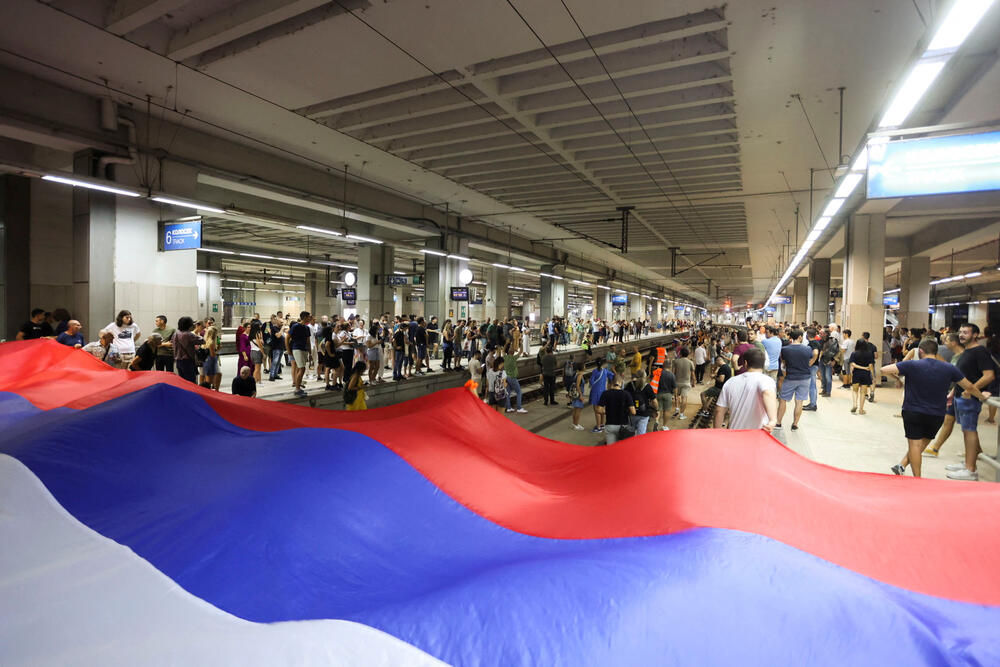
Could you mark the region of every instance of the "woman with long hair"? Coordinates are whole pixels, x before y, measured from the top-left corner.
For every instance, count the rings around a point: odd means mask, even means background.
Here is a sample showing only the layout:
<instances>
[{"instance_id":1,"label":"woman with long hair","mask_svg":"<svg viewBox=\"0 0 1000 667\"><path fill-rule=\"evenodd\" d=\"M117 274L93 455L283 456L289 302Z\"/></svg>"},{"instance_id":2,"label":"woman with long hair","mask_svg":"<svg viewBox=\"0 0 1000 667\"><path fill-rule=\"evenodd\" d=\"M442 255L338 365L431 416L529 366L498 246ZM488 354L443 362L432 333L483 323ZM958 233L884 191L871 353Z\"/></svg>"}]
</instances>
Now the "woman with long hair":
<instances>
[{"instance_id":1,"label":"woman with long hair","mask_svg":"<svg viewBox=\"0 0 1000 667\"><path fill-rule=\"evenodd\" d=\"M238 360L237 375L239 375L243 367L247 367L254 371L255 365L252 358L252 353L249 334L250 327L247 321L243 320L237 330L236 337ZM210 341L214 339L214 335L210 335L206 331L206 339ZM206 370L205 374L211 382L212 377ZM212 351L210 347L209 354L212 357ZM210 363L206 360L206 366ZM214 326L211 330L214 332Z\"/></svg>"},{"instance_id":2,"label":"woman with long hair","mask_svg":"<svg viewBox=\"0 0 1000 667\"><path fill-rule=\"evenodd\" d=\"M366 361L359 361L354 364L344 394L345 410L358 411L367 409L366 400L366 393L364 387L364 376L367 366Z\"/></svg>"}]
</instances>

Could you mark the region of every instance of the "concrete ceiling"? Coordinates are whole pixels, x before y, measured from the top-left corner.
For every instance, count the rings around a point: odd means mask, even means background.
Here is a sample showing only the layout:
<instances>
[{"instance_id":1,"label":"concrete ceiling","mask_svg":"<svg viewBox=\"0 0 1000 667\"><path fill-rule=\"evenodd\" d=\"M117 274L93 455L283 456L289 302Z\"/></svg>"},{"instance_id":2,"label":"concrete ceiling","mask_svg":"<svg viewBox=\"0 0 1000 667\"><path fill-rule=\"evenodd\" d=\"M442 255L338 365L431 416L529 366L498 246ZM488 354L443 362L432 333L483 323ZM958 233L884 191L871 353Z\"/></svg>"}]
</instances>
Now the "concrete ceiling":
<instances>
[{"instance_id":1,"label":"concrete ceiling","mask_svg":"<svg viewBox=\"0 0 1000 667\"><path fill-rule=\"evenodd\" d=\"M606 265L623 267L666 286L674 282L704 293L709 282L737 302L762 300L779 272L784 243L807 225L811 168L819 204L832 181L828 168L838 165L838 129L843 119L843 153L858 145L933 16L928 0L743 0L723 6L700 0L632 0L624 4L592 0L348 0L6 0L0 34L0 63L91 93L105 86L134 100L151 97L186 123L198 119L201 129L352 172L425 201L498 224ZM608 246L622 243L618 206L635 206L625 256ZM681 248L677 277L670 273L670 246ZM845 87L842 120L838 87Z\"/></svg>"}]
</instances>

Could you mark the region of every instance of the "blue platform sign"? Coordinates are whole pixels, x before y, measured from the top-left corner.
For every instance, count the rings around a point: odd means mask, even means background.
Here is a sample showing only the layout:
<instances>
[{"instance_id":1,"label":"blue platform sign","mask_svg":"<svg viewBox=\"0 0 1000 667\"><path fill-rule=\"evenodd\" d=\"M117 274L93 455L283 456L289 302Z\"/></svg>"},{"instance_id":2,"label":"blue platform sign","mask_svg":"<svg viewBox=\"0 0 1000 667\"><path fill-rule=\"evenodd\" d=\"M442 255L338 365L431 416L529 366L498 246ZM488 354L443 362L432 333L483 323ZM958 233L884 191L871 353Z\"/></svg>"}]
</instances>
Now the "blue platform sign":
<instances>
[{"instance_id":1,"label":"blue platform sign","mask_svg":"<svg viewBox=\"0 0 1000 667\"><path fill-rule=\"evenodd\" d=\"M772 313L777 312L775 308L771 306L764 307L764 311L768 313Z\"/></svg>"},{"instance_id":2,"label":"blue platform sign","mask_svg":"<svg viewBox=\"0 0 1000 667\"><path fill-rule=\"evenodd\" d=\"M1000 190L1000 131L983 133L936 137L874 144L869 144L867 188L867 198L872 199L980 191Z\"/></svg>"},{"instance_id":3,"label":"blue platform sign","mask_svg":"<svg viewBox=\"0 0 1000 667\"><path fill-rule=\"evenodd\" d=\"M676 305L674 308L675 311L683 311L685 310L685 306L681 305Z\"/></svg>"},{"instance_id":4,"label":"blue platform sign","mask_svg":"<svg viewBox=\"0 0 1000 667\"><path fill-rule=\"evenodd\" d=\"M780 295L775 297L772 301L772 303L779 304L792 304L792 296L782 296Z\"/></svg>"},{"instance_id":5,"label":"blue platform sign","mask_svg":"<svg viewBox=\"0 0 1000 667\"><path fill-rule=\"evenodd\" d=\"M883 302L884 306L889 307L899 307L899 294L892 294L890 295L883 295Z\"/></svg>"},{"instance_id":6,"label":"blue platform sign","mask_svg":"<svg viewBox=\"0 0 1000 667\"><path fill-rule=\"evenodd\" d=\"M161 247L163 251L198 249L201 245L201 221L191 221L187 222L164 223L161 241Z\"/></svg>"}]
</instances>

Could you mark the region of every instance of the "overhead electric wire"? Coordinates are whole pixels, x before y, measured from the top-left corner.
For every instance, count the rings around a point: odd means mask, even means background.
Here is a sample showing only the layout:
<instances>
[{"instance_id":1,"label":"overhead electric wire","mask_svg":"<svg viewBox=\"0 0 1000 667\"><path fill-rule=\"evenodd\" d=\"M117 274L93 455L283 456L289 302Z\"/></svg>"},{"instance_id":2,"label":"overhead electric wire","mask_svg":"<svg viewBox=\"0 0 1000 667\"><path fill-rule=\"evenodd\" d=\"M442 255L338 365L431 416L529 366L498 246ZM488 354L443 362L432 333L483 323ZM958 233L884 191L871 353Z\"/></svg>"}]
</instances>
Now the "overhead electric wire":
<instances>
[{"instance_id":1,"label":"overhead electric wire","mask_svg":"<svg viewBox=\"0 0 1000 667\"><path fill-rule=\"evenodd\" d=\"M827 173L833 181L835 181L835 177L828 161L817 134L802 100L801 96L797 92L793 96L797 99L799 103L805 118L810 129L825 165Z\"/></svg>"},{"instance_id":2,"label":"overhead electric wire","mask_svg":"<svg viewBox=\"0 0 1000 667\"><path fill-rule=\"evenodd\" d=\"M679 181L666 159L654 142L638 115L633 108L587 35L564 0L560 0L561 4L588 46L626 107L673 180L695 215L703 225L705 224L700 218L699 214L690 197ZM709 227L705 225L711 235L714 243L720 244ZM674 208L686 223L690 225L675 205ZM633 153L633 155L647 173L649 173ZM674 203L667 197L669 203Z\"/></svg>"},{"instance_id":3,"label":"overhead electric wire","mask_svg":"<svg viewBox=\"0 0 1000 667\"><path fill-rule=\"evenodd\" d=\"M597 105L559 59L512 2L512 0L505 0L518 17L557 64L571 82L595 110L607 126L618 139L648 177L689 228L703 246L707 249L708 245L683 214L657 180L635 153L629 144L614 127ZM617 88L616 84L598 57L601 64L612 83ZM652 140L644 130L648 141L652 144ZM584 34L584 38L590 46L590 40ZM654 144L653 149L659 151ZM718 244L717 240L713 241Z\"/></svg>"}]
</instances>

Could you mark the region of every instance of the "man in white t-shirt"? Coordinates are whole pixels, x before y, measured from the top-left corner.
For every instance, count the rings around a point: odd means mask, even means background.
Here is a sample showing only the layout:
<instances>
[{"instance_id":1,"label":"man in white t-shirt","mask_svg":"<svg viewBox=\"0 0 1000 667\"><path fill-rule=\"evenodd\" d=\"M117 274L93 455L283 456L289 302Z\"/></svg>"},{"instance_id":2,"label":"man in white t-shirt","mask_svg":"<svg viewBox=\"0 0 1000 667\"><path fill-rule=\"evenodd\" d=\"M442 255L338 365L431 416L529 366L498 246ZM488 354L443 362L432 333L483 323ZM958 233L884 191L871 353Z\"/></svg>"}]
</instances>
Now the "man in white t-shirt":
<instances>
[{"instance_id":1,"label":"man in white t-shirt","mask_svg":"<svg viewBox=\"0 0 1000 667\"><path fill-rule=\"evenodd\" d=\"M738 430L754 430L762 428L770 434L776 423L777 402L775 381L763 372L765 361L765 354L755 347L745 351L742 358L746 360L747 370L742 374L734 377L725 383L717 400L714 419L714 428L722 428L728 410L729 416L729 429Z\"/></svg>"}]
</instances>

